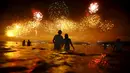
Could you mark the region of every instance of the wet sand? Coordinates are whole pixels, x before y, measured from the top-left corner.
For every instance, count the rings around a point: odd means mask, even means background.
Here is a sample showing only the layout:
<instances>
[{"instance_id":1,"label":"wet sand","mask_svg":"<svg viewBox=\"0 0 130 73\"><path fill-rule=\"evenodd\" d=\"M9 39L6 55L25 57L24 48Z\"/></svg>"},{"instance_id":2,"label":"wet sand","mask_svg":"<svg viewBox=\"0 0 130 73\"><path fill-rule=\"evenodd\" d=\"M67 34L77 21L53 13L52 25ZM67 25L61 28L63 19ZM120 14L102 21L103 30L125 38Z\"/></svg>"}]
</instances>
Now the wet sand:
<instances>
[{"instance_id":1,"label":"wet sand","mask_svg":"<svg viewBox=\"0 0 130 73\"><path fill-rule=\"evenodd\" d=\"M124 51L119 53L115 52L112 52L112 48L109 47L105 52L102 46L96 45L81 45L83 44L78 45L74 45L76 50L72 53L68 53L58 52L52 50L53 46L53 44L41 43L38 44L33 44L33 46L22 46L18 45L13 46L5 47L0 48L0 73L129 73L127 67L128 69L130 59L129 58L130 51Z\"/></svg>"}]
</instances>

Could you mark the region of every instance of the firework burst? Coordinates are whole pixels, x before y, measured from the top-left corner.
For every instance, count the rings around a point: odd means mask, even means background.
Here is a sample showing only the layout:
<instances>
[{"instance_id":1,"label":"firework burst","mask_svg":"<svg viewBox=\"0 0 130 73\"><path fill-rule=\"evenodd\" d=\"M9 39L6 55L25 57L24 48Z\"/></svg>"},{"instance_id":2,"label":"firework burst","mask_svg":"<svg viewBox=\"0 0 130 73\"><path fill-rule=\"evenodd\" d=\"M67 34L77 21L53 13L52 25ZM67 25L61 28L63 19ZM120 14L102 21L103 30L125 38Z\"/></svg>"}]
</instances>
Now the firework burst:
<instances>
[{"instance_id":1,"label":"firework burst","mask_svg":"<svg viewBox=\"0 0 130 73\"><path fill-rule=\"evenodd\" d=\"M23 26L19 23L16 23L11 26L8 26L6 31L6 35L10 37L17 37L21 35L22 34L22 30Z\"/></svg>"},{"instance_id":2,"label":"firework burst","mask_svg":"<svg viewBox=\"0 0 130 73\"><path fill-rule=\"evenodd\" d=\"M100 16L96 14L92 15L91 15L87 17L84 17L81 22L80 26L84 27L85 28L89 27L90 28L96 28L100 22L101 20Z\"/></svg>"},{"instance_id":3,"label":"firework burst","mask_svg":"<svg viewBox=\"0 0 130 73\"><path fill-rule=\"evenodd\" d=\"M91 3L89 7L89 12L92 14L97 12L98 11L98 7L99 7L98 3L94 2L96 3Z\"/></svg>"},{"instance_id":4,"label":"firework burst","mask_svg":"<svg viewBox=\"0 0 130 73\"><path fill-rule=\"evenodd\" d=\"M55 28L57 28L55 24L53 22L49 21L44 21L43 24L42 28L46 30L43 30L46 32L53 33L57 31L57 29Z\"/></svg>"},{"instance_id":5,"label":"firework burst","mask_svg":"<svg viewBox=\"0 0 130 73\"><path fill-rule=\"evenodd\" d=\"M33 13L34 17L33 18L37 21L41 21L43 17L43 16L41 12L35 12Z\"/></svg>"},{"instance_id":6,"label":"firework burst","mask_svg":"<svg viewBox=\"0 0 130 73\"><path fill-rule=\"evenodd\" d=\"M58 19L53 22L49 21L45 21L43 24L43 29L44 27L45 31L52 33L57 32L55 31L61 30L67 32L71 32L77 29L77 26L75 22L64 17L61 17L61 19Z\"/></svg>"},{"instance_id":7,"label":"firework burst","mask_svg":"<svg viewBox=\"0 0 130 73\"><path fill-rule=\"evenodd\" d=\"M60 1L52 3L49 7L48 12L50 16L49 15L50 19L55 20L55 19L59 19L63 16L68 17L69 13L69 10L67 6L64 1Z\"/></svg>"},{"instance_id":8,"label":"firework burst","mask_svg":"<svg viewBox=\"0 0 130 73\"><path fill-rule=\"evenodd\" d=\"M111 30L114 26L114 24L110 21L106 20L103 22L101 22L98 28L100 28L101 31L106 32Z\"/></svg>"},{"instance_id":9,"label":"firework burst","mask_svg":"<svg viewBox=\"0 0 130 73\"><path fill-rule=\"evenodd\" d=\"M55 25L57 26L57 29L59 29L63 31L66 31L67 32L76 30L77 26L76 28L76 23L66 18L62 17L62 18L55 21Z\"/></svg>"},{"instance_id":10,"label":"firework burst","mask_svg":"<svg viewBox=\"0 0 130 73\"><path fill-rule=\"evenodd\" d=\"M37 28L39 27L40 23L39 22L31 21L26 21L28 22L18 23L13 23L10 27L9 25L6 29L6 35L10 37L18 37L23 36L29 34L29 33L34 31L37 36Z\"/></svg>"}]
</instances>

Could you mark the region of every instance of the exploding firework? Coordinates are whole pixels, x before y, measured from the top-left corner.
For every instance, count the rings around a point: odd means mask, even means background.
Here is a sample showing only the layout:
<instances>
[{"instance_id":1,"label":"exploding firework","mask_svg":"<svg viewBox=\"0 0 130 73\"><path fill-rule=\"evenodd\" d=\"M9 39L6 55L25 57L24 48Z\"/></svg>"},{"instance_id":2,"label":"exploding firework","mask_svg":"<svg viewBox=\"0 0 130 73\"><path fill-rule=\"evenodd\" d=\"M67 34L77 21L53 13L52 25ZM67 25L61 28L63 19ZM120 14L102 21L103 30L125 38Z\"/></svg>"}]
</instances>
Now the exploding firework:
<instances>
[{"instance_id":1,"label":"exploding firework","mask_svg":"<svg viewBox=\"0 0 130 73\"><path fill-rule=\"evenodd\" d=\"M33 13L34 17L33 18L37 21L41 21L43 17L43 16L41 12L35 12Z\"/></svg>"},{"instance_id":2,"label":"exploding firework","mask_svg":"<svg viewBox=\"0 0 130 73\"><path fill-rule=\"evenodd\" d=\"M97 27L101 20L100 16L98 15L91 15L87 18L88 20L89 27L93 28Z\"/></svg>"},{"instance_id":3,"label":"exploding firework","mask_svg":"<svg viewBox=\"0 0 130 73\"><path fill-rule=\"evenodd\" d=\"M111 21L105 20L105 21L100 23L99 27L101 31L105 32L111 30L114 26L114 25Z\"/></svg>"},{"instance_id":4,"label":"exploding firework","mask_svg":"<svg viewBox=\"0 0 130 73\"><path fill-rule=\"evenodd\" d=\"M8 26L6 31L6 35L10 37L19 37L17 36L21 35L21 31L23 26L19 23L16 23L11 26Z\"/></svg>"},{"instance_id":5,"label":"exploding firework","mask_svg":"<svg viewBox=\"0 0 130 73\"><path fill-rule=\"evenodd\" d=\"M55 19L59 19L63 16L68 17L69 13L69 10L67 6L64 1L57 1L59 2L55 2L51 4L48 10L49 15L50 19L55 20Z\"/></svg>"},{"instance_id":6,"label":"exploding firework","mask_svg":"<svg viewBox=\"0 0 130 73\"><path fill-rule=\"evenodd\" d=\"M94 2L96 3L91 3L89 7L89 12L92 14L97 12L98 11L98 7L99 7L98 3Z\"/></svg>"},{"instance_id":7,"label":"exploding firework","mask_svg":"<svg viewBox=\"0 0 130 73\"><path fill-rule=\"evenodd\" d=\"M23 36L29 34L29 33L34 31L37 36L37 28L39 27L40 23L39 22L31 21L26 21L28 22L18 23L13 23L11 26L7 26L6 31L6 35L10 37L18 37Z\"/></svg>"},{"instance_id":8,"label":"exploding firework","mask_svg":"<svg viewBox=\"0 0 130 73\"><path fill-rule=\"evenodd\" d=\"M29 21L25 23L28 24L26 26L32 29L32 28L36 28L41 24L38 22L33 21Z\"/></svg>"},{"instance_id":9,"label":"exploding firework","mask_svg":"<svg viewBox=\"0 0 130 73\"><path fill-rule=\"evenodd\" d=\"M84 29L85 27L88 28L86 27L92 28L96 28L100 22L101 20L100 16L96 14L92 15L91 15L87 17L84 17L81 22L80 27L81 25Z\"/></svg>"},{"instance_id":10,"label":"exploding firework","mask_svg":"<svg viewBox=\"0 0 130 73\"><path fill-rule=\"evenodd\" d=\"M61 29L60 30L68 32L68 31L72 31L76 30L77 26L76 28L76 23L72 21L67 19L67 18L62 17L62 18L55 21L55 25L57 26L57 29Z\"/></svg>"},{"instance_id":11,"label":"exploding firework","mask_svg":"<svg viewBox=\"0 0 130 73\"><path fill-rule=\"evenodd\" d=\"M43 28L45 32L53 33L57 31L56 26L53 22L49 21L44 21L42 26L42 30Z\"/></svg>"},{"instance_id":12,"label":"exploding firework","mask_svg":"<svg viewBox=\"0 0 130 73\"><path fill-rule=\"evenodd\" d=\"M53 22L47 21L46 20L43 24L43 29L44 27L45 31L52 33L56 32L57 30L61 30L67 32L71 32L77 29L77 27L75 26L77 26L75 22L64 17L60 18L62 19L58 19Z\"/></svg>"},{"instance_id":13,"label":"exploding firework","mask_svg":"<svg viewBox=\"0 0 130 73\"><path fill-rule=\"evenodd\" d=\"M34 31L36 36L37 36L38 32L38 27L40 26L40 22L32 21L28 21L30 22L27 22L26 28L27 27L29 31Z\"/></svg>"}]
</instances>

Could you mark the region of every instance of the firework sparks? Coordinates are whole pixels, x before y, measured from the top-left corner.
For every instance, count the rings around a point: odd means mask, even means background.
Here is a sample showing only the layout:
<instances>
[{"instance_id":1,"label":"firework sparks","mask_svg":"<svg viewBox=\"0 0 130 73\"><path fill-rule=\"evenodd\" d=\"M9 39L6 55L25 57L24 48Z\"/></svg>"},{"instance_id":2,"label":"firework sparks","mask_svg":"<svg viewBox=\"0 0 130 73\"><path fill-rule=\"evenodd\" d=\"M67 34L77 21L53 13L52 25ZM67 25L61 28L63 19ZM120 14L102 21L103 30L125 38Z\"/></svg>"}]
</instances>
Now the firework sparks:
<instances>
[{"instance_id":1,"label":"firework sparks","mask_svg":"<svg viewBox=\"0 0 130 73\"><path fill-rule=\"evenodd\" d=\"M6 35L10 37L19 36L21 31L22 26L20 25L22 24L16 23L11 26L8 26L7 29L9 30L6 31Z\"/></svg>"},{"instance_id":2,"label":"firework sparks","mask_svg":"<svg viewBox=\"0 0 130 73\"><path fill-rule=\"evenodd\" d=\"M46 32L53 33L57 31L58 30L56 26L53 22L47 21L46 20L43 24L43 27L41 28L46 29L44 31Z\"/></svg>"},{"instance_id":3,"label":"firework sparks","mask_svg":"<svg viewBox=\"0 0 130 73\"><path fill-rule=\"evenodd\" d=\"M77 26L75 22L64 17L61 17L61 19L58 19L52 22L50 21L44 21L43 26L42 28L45 29L46 32L53 33L57 31L57 30L61 30L67 32L71 32L77 29Z\"/></svg>"},{"instance_id":4,"label":"firework sparks","mask_svg":"<svg viewBox=\"0 0 130 73\"><path fill-rule=\"evenodd\" d=\"M27 29L29 32L34 31L36 36L37 36L38 32L37 33L37 29L40 25L40 22L32 21L30 21L26 23L27 25L26 24Z\"/></svg>"},{"instance_id":5,"label":"firework sparks","mask_svg":"<svg viewBox=\"0 0 130 73\"><path fill-rule=\"evenodd\" d=\"M34 17L32 17L36 20L34 21L29 22L30 25L28 25L31 29L31 27L34 28L35 32L34 30L36 37L38 33L37 29L39 26L41 19L42 21L43 16L41 12L37 11L33 13Z\"/></svg>"},{"instance_id":6,"label":"firework sparks","mask_svg":"<svg viewBox=\"0 0 130 73\"><path fill-rule=\"evenodd\" d=\"M42 30L50 33L53 33L60 29L61 30L67 33L71 32L80 31L84 31L88 28L97 28L97 26L100 30L105 32L110 30L114 27L114 23L113 25L112 22L107 20L103 22L101 22L101 19L99 15L95 14L92 13L96 13L98 10L98 5L99 4L95 3L90 4L89 10L90 10L91 15L85 16L80 23L79 22L77 26L77 23L67 18L67 17L69 13L68 8L64 2L62 1L57 1L59 2L52 3L50 6L48 12L49 10L50 18L54 21L43 20L44 22L42 23L41 21L43 17L42 13L38 11L33 12L34 16L33 18L36 20L31 21L27 21L19 23L18 22L7 27L6 30L6 35L10 37L19 37L27 35L31 33L31 36L33 32L36 36L40 32L39 29L40 27L45 30Z\"/></svg>"},{"instance_id":7,"label":"firework sparks","mask_svg":"<svg viewBox=\"0 0 130 73\"><path fill-rule=\"evenodd\" d=\"M89 15L91 16L85 17L83 18L81 23L80 26L82 26L84 29L84 27L95 28L97 27L101 20L100 16L96 14L92 15Z\"/></svg>"},{"instance_id":8,"label":"firework sparks","mask_svg":"<svg viewBox=\"0 0 130 73\"><path fill-rule=\"evenodd\" d=\"M33 21L29 21L25 24L27 24L27 27L32 28L36 28L41 24L38 22Z\"/></svg>"},{"instance_id":9,"label":"firework sparks","mask_svg":"<svg viewBox=\"0 0 130 73\"><path fill-rule=\"evenodd\" d=\"M31 32L34 31L37 36L37 28L39 27L40 23L39 22L31 21L26 21L28 22L20 23L15 23L10 26L9 25L6 29L6 35L10 37L17 37L26 35Z\"/></svg>"},{"instance_id":10,"label":"firework sparks","mask_svg":"<svg viewBox=\"0 0 130 73\"><path fill-rule=\"evenodd\" d=\"M89 27L93 28L97 27L97 26L100 22L101 19L99 15L92 15L87 18L88 20Z\"/></svg>"},{"instance_id":11,"label":"firework sparks","mask_svg":"<svg viewBox=\"0 0 130 73\"><path fill-rule=\"evenodd\" d=\"M48 10L50 17L49 15L50 19L55 20L55 19L59 19L63 16L68 17L69 13L69 10L67 6L64 1L57 1L59 2L55 2L51 4Z\"/></svg>"},{"instance_id":12,"label":"firework sparks","mask_svg":"<svg viewBox=\"0 0 130 73\"><path fill-rule=\"evenodd\" d=\"M71 30L72 31L76 30L76 23L72 21L67 19L67 18L62 17L62 18L58 20L57 19L55 23L57 26L57 28L63 31L66 31L67 32Z\"/></svg>"},{"instance_id":13,"label":"firework sparks","mask_svg":"<svg viewBox=\"0 0 130 73\"><path fill-rule=\"evenodd\" d=\"M89 12L92 14L97 12L98 11L98 7L99 7L98 3L94 2L96 3L91 3L89 7Z\"/></svg>"},{"instance_id":14,"label":"firework sparks","mask_svg":"<svg viewBox=\"0 0 130 73\"><path fill-rule=\"evenodd\" d=\"M41 12L34 12L33 16L34 15L33 19L34 18L36 21L41 21L43 17L43 16Z\"/></svg>"},{"instance_id":15,"label":"firework sparks","mask_svg":"<svg viewBox=\"0 0 130 73\"><path fill-rule=\"evenodd\" d=\"M15 35L13 32L13 30L8 30L6 34L6 35L10 37L14 37Z\"/></svg>"},{"instance_id":16,"label":"firework sparks","mask_svg":"<svg viewBox=\"0 0 130 73\"><path fill-rule=\"evenodd\" d=\"M111 21L105 20L106 21L102 22L101 23L99 26L100 30L104 32L111 30L114 26L114 25Z\"/></svg>"}]
</instances>

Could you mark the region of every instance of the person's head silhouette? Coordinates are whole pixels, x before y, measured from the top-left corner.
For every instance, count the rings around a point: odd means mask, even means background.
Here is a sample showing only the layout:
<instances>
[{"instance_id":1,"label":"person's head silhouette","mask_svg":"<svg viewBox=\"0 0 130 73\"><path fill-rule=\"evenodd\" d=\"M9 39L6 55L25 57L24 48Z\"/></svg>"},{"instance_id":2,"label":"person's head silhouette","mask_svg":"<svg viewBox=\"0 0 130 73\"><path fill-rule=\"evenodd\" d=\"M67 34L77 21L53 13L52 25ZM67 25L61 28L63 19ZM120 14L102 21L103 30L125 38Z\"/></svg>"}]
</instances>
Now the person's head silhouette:
<instances>
[{"instance_id":1,"label":"person's head silhouette","mask_svg":"<svg viewBox=\"0 0 130 73\"><path fill-rule=\"evenodd\" d=\"M62 33L62 31L60 30L58 30L58 34L61 35Z\"/></svg>"},{"instance_id":2,"label":"person's head silhouette","mask_svg":"<svg viewBox=\"0 0 130 73\"><path fill-rule=\"evenodd\" d=\"M68 34L65 34L65 38L67 39L68 38Z\"/></svg>"},{"instance_id":3,"label":"person's head silhouette","mask_svg":"<svg viewBox=\"0 0 130 73\"><path fill-rule=\"evenodd\" d=\"M122 40L118 38L116 41L119 42Z\"/></svg>"}]
</instances>

